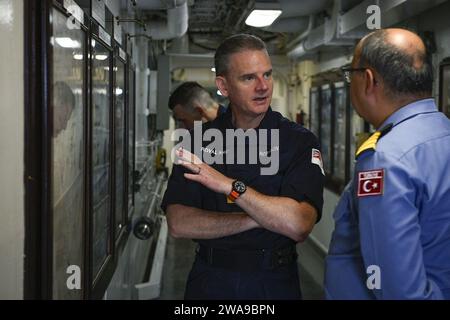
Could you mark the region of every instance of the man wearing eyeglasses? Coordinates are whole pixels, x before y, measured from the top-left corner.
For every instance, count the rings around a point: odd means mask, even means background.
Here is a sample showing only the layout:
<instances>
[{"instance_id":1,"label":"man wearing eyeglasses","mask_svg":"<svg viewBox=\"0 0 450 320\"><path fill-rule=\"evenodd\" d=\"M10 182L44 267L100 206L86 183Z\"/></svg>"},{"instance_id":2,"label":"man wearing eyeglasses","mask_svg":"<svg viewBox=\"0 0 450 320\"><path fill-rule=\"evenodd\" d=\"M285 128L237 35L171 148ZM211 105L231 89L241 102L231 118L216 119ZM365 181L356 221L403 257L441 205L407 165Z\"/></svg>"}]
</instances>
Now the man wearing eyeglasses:
<instances>
[{"instance_id":1,"label":"man wearing eyeglasses","mask_svg":"<svg viewBox=\"0 0 450 320\"><path fill-rule=\"evenodd\" d=\"M359 115L379 130L365 142L356 153L356 170L352 181L346 188L334 213L335 226L326 263L325 287L327 299L450 299L450 120L438 111L432 96L433 71L423 42L415 33L401 29L386 29L376 31L363 38L356 47L351 67L343 70L350 87L352 104Z\"/></svg>"}]
</instances>

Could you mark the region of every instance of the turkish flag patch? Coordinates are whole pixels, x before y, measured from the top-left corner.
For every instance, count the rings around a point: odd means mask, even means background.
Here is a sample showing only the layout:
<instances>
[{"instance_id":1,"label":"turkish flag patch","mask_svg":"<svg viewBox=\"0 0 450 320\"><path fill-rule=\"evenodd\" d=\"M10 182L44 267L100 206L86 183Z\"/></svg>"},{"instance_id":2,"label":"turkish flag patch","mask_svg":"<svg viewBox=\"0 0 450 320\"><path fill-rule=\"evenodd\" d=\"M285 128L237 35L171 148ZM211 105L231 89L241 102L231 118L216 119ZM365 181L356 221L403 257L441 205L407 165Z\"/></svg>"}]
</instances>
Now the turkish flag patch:
<instances>
[{"instance_id":1,"label":"turkish flag patch","mask_svg":"<svg viewBox=\"0 0 450 320\"><path fill-rule=\"evenodd\" d=\"M320 151L318 149L312 148L312 154L311 163L318 165L321 170L322 173L325 177L325 175L322 158Z\"/></svg>"},{"instance_id":2,"label":"turkish flag patch","mask_svg":"<svg viewBox=\"0 0 450 320\"><path fill-rule=\"evenodd\" d=\"M368 196L383 195L384 175L384 169L377 169L379 170L364 171L358 173L358 194L357 192L358 197Z\"/></svg>"}]
</instances>

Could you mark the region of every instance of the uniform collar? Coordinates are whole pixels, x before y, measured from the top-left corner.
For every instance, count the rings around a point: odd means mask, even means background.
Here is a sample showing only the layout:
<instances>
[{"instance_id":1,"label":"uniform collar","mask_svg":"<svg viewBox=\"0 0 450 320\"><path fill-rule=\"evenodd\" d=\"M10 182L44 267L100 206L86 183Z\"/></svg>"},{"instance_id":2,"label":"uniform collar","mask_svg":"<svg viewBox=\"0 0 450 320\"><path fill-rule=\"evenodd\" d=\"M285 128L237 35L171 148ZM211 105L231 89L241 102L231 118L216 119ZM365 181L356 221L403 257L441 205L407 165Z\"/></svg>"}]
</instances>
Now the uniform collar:
<instances>
[{"instance_id":1,"label":"uniform collar","mask_svg":"<svg viewBox=\"0 0 450 320\"><path fill-rule=\"evenodd\" d=\"M270 106L269 107L258 127L254 129L273 129L277 121L276 113L272 110ZM232 121L232 108L229 104L224 115L224 124L226 128L229 128L236 129L233 124Z\"/></svg>"},{"instance_id":2,"label":"uniform collar","mask_svg":"<svg viewBox=\"0 0 450 320\"><path fill-rule=\"evenodd\" d=\"M436 112L438 111L435 102L431 97L427 99L422 99L409 104L402 107L387 118L379 128L380 130L390 124L394 126L414 116L419 114Z\"/></svg>"},{"instance_id":3,"label":"uniform collar","mask_svg":"<svg viewBox=\"0 0 450 320\"><path fill-rule=\"evenodd\" d=\"M226 113L226 109L227 111L226 107L222 106L224 105L219 104L218 111L218 116L219 116Z\"/></svg>"}]
</instances>

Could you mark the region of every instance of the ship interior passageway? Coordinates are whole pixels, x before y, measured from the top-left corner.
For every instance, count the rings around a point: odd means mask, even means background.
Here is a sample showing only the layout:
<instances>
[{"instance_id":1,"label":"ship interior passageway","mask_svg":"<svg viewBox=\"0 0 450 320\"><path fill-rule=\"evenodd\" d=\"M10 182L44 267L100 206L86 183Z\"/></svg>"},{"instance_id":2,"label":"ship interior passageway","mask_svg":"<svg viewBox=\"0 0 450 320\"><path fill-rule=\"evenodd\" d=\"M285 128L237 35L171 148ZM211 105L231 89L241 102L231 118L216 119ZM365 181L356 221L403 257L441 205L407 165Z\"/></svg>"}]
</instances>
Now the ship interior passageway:
<instances>
[{"instance_id":1,"label":"ship interior passageway","mask_svg":"<svg viewBox=\"0 0 450 320\"><path fill-rule=\"evenodd\" d=\"M375 181L367 178L355 159L358 151L377 150L370 142L386 133L370 118L379 108L364 113L358 89L365 79L372 79L378 89L379 73L373 66L357 66L354 46L375 30L390 28L410 30L423 40L424 60L430 68L425 104L434 107L444 123L450 118L450 0L78 0L0 0L0 299L105 300L176 300L184 298L186 282L198 250L191 233L175 228L163 199L168 189L171 199L211 213L239 213L248 228L237 235L228 230L225 236L199 234L210 249L227 250L229 245L240 258L245 253L259 261L262 252L271 251L265 257L280 255L278 267L287 260L291 271L297 267L304 300L324 300L327 257L334 253L330 244L340 216L335 214L339 201L348 189L354 197L386 195L381 183L392 173L375 172ZM239 123L241 129L265 129L266 124L292 129L274 148L254 153L265 159L280 150L282 167L269 178L241 166L218 162L217 167L227 179L229 193L212 191L213 187L224 189L218 177L212 187L190 184L174 162L176 145L196 119L205 123L217 117L221 129L237 128L236 109L230 101L233 79L238 83L257 83L248 95L256 112L242 113L253 116ZM220 43L237 34L257 41L260 47L234 52L223 60L215 61ZM277 211L266 204L261 216L236 204L239 197L250 189L263 195L257 203L278 204ZM174 93L187 84L209 97L207 107L182 95L180 101L188 101L186 111ZM238 57L233 70L253 61L256 70L231 79L226 77L229 59ZM202 136L200 154L207 155L229 152L205 143L213 141ZM443 187L413 198L418 203L440 194L448 190ZM433 130L414 130L397 149ZM434 246L435 236L446 235L445 230L423 239L422 251ZM356 225L348 224L357 238L347 242L358 252L360 243ZM432 176L438 161L424 161L424 169ZM439 222L419 216L415 221L444 226ZM388 73L394 66L381 54ZM283 213L302 212L302 220ZM272 223L275 215L284 217L283 223ZM194 166L190 170L197 175L206 171ZM313 217L319 211L321 220L314 224ZM167 187L175 180L182 188ZM438 150L444 154L448 145L441 145ZM298 255L295 266L291 264L295 251ZM297 202L277 202L284 197ZM242 151L250 144L245 136ZM444 249L438 259L446 258Z\"/></svg>"},{"instance_id":2,"label":"ship interior passageway","mask_svg":"<svg viewBox=\"0 0 450 320\"><path fill-rule=\"evenodd\" d=\"M195 257L194 253L197 245L193 241L186 239L176 239L170 236L168 239L164 271L162 275L162 283L161 294L159 299L164 300L171 300L173 299L180 300L184 298L185 287L187 278ZM312 246L305 243L298 246L298 254L299 252L298 265L300 283L303 299L308 300L320 300L324 299L323 286L323 266L315 266L307 265L309 259L309 264L316 259L315 255L319 254L314 250Z\"/></svg>"}]
</instances>

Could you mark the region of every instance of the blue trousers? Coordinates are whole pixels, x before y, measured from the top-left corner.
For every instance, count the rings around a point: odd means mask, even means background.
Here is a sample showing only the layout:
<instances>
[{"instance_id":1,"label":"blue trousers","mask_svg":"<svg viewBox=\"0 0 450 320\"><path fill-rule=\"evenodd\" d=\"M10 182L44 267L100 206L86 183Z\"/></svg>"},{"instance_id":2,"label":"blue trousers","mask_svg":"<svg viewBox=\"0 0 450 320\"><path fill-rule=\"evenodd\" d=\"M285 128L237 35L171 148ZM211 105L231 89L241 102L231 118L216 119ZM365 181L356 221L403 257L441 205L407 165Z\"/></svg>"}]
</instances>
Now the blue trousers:
<instances>
[{"instance_id":1,"label":"blue trousers","mask_svg":"<svg viewBox=\"0 0 450 320\"><path fill-rule=\"evenodd\" d=\"M296 262L270 270L258 270L251 272L234 271L213 267L209 265L197 256L187 281L185 295L185 299L190 300L266 300L297 300L302 298L301 294L297 266Z\"/></svg>"}]
</instances>

